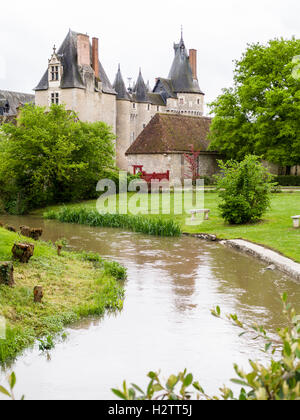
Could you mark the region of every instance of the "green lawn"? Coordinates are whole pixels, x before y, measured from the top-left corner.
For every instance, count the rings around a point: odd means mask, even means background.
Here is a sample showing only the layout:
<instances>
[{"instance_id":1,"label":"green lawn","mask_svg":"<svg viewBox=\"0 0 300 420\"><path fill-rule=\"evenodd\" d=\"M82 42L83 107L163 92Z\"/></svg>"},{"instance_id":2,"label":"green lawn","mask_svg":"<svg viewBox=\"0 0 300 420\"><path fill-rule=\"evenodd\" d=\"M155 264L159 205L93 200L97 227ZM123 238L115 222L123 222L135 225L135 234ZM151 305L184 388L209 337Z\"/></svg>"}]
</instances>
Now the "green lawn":
<instances>
[{"instance_id":1,"label":"green lawn","mask_svg":"<svg viewBox=\"0 0 300 420\"><path fill-rule=\"evenodd\" d=\"M7 320L6 340L0 339L0 364L12 359L25 349L33 344L37 338L55 334L61 331L64 326L90 315L103 315L107 309L117 310L123 307L123 286L118 282L119 267L114 263L102 262L99 256L85 253L65 252L58 256L55 247L43 242L36 242L30 239L23 238L0 227L0 261L10 261L12 257L12 246L17 241L29 241L35 244L34 257L26 265L14 261L14 269L15 287L0 286L0 316ZM44 297L41 305L33 302L33 289L36 285L43 287Z\"/></svg>"},{"instance_id":2,"label":"green lawn","mask_svg":"<svg viewBox=\"0 0 300 420\"><path fill-rule=\"evenodd\" d=\"M218 195L215 193L205 193L205 198L204 207L211 210L210 221L204 221L197 226L191 226L187 224L187 220L191 219L189 215L174 215L174 205L180 200L180 196L176 194L172 195L171 204L171 215L151 216L153 217L172 218L180 223L183 232L192 233L205 233L214 234L221 239L235 239L242 238L268 247L274 249L300 263L300 229L293 229L291 216L300 214L300 192L286 193L276 194L272 195L272 206L261 222L251 225L235 226L231 226L225 223L219 215L218 210ZM96 201L89 201L84 203L68 205L68 207L83 207L95 209ZM141 209L147 209L147 202L143 202ZM50 208L56 210L60 207L59 206ZM133 195L128 195L129 200ZM162 207L160 202L160 214Z\"/></svg>"}]
</instances>

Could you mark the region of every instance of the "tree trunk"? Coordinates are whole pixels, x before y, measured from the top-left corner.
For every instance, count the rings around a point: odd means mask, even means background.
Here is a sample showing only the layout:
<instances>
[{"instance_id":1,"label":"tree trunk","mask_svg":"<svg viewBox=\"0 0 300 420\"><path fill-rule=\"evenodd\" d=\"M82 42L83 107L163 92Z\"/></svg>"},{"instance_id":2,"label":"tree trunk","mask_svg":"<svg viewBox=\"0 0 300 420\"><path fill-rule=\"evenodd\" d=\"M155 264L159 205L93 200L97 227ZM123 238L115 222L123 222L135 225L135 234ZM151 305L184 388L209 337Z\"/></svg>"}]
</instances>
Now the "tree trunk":
<instances>
[{"instance_id":1,"label":"tree trunk","mask_svg":"<svg viewBox=\"0 0 300 420\"><path fill-rule=\"evenodd\" d=\"M14 269L13 264L10 262L0 262L0 285L5 285L10 287L14 286L15 282L14 281L14 275L13 277Z\"/></svg>"},{"instance_id":2,"label":"tree trunk","mask_svg":"<svg viewBox=\"0 0 300 420\"><path fill-rule=\"evenodd\" d=\"M61 245L57 245L57 253L59 257L61 254L61 253L63 246Z\"/></svg>"},{"instance_id":3,"label":"tree trunk","mask_svg":"<svg viewBox=\"0 0 300 420\"><path fill-rule=\"evenodd\" d=\"M33 229L27 226L21 226L20 229L22 236L23 236L36 240L40 240L38 239L42 236L43 230L39 228L40 229Z\"/></svg>"},{"instance_id":4,"label":"tree trunk","mask_svg":"<svg viewBox=\"0 0 300 420\"><path fill-rule=\"evenodd\" d=\"M5 227L6 229L7 230L11 232L16 233L17 232L15 228L11 226L7 226Z\"/></svg>"},{"instance_id":5,"label":"tree trunk","mask_svg":"<svg viewBox=\"0 0 300 420\"><path fill-rule=\"evenodd\" d=\"M21 235L29 238L30 236L30 228L27 226L21 226L20 229Z\"/></svg>"},{"instance_id":6,"label":"tree trunk","mask_svg":"<svg viewBox=\"0 0 300 420\"><path fill-rule=\"evenodd\" d=\"M42 235L43 231L43 230L39 228L37 229L31 229L30 234L30 238L31 238L37 241L38 240L39 240Z\"/></svg>"},{"instance_id":7,"label":"tree trunk","mask_svg":"<svg viewBox=\"0 0 300 420\"><path fill-rule=\"evenodd\" d=\"M15 244L12 250L14 260L18 260L22 263L28 263L31 257L33 256L34 252L34 246L33 244L21 243L17 243L19 244Z\"/></svg>"},{"instance_id":8,"label":"tree trunk","mask_svg":"<svg viewBox=\"0 0 300 420\"><path fill-rule=\"evenodd\" d=\"M43 298L43 288L39 286L36 286L34 289L34 302L37 303L41 303Z\"/></svg>"}]
</instances>

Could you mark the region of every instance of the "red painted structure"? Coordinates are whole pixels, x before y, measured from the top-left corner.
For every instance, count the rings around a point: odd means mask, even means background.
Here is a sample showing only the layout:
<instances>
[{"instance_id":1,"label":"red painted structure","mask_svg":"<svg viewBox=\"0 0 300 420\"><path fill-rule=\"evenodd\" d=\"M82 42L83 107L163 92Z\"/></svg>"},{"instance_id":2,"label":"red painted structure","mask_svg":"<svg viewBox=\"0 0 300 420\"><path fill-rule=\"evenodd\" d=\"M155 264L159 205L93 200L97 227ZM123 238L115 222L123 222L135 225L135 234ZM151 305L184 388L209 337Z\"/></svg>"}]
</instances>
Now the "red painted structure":
<instances>
[{"instance_id":1,"label":"red painted structure","mask_svg":"<svg viewBox=\"0 0 300 420\"><path fill-rule=\"evenodd\" d=\"M170 181L170 171L168 171L165 173L155 173L149 174L144 171L142 165L133 165L134 173L134 175L141 174L141 179L145 180L148 184L150 184L152 180L156 180L160 181L165 180Z\"/></svg>"}]
</instances>

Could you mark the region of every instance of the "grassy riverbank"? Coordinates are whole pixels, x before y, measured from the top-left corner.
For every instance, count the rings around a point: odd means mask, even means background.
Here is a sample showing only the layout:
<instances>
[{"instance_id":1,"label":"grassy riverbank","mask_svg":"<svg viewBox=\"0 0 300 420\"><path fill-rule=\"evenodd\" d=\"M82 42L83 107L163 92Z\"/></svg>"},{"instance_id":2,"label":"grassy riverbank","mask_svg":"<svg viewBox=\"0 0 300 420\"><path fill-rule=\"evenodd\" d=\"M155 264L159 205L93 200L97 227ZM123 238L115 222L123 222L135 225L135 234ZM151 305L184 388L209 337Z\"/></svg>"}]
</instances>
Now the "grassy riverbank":
<instances>
[{"instance_id":1,"label":"grassy riverbank","mask_svg":"<svg viewBox=\"0 0 300 420\"><path fill-rule=\"evenodd\" d=\"M253 225L231 226L225 223L218 213L218 203L219 201L217 193L205 193L205 201L204 206L211 210L210 220L204 222L197 226L193 226L189 225L190 215L178 215L174 214L174 209L181 197L175 194L171 196L171 215L165 215L161 214L156 216L151 216L151 219L156 218L163 220L170 220L174 221L180 225L182 232L192 233L190 234L203 233L213 234L222 239L235 239L242 238L267 247L274 249L300 263L300 229L296 230L292 226L291 216L300 214L300 192L272 194L272 203L271 208L267 213L262 221ZM67 209L80 209L95 210L96 205L95 200L83 203L74 205L68 205ZM61 207L57 206L50 209L57 213ZM142 208L145 210L146 203L142 204ZM159 206L160 214L162 207L161 202ZM142 216L147 219L150 216ZM132 196L128 195L129 200Z\"/></svg>"},{"instance_id":2,"label":"grassy riverbank","mask_svg":"<svg viewBox=\"0 0 300 420\"><path fill-rule=\"evenodd\" d=\"M77 321L84 317L95 315L100 316L104 314L106 310L118 310L122 308L124 289L118 280L124 278L126 274L125 270L116 263L103 262L99 256L85 253L62 252L61 257L57 255L56 249L50 244L30 240L31 243L35 243L35 253L28 265L14 262L16 287L0 286L0 315L7 319L6 340L0 340L0 363L4 363L15 357L26 348L32 346L38 338L59 333L65 326ZM11 261L11 250L15 241L20 241L20 236L0 228L0 261ZM43 287L44 297L42 304L33 304L33 288L38 285Z\"/></svg>"}]
</instances>

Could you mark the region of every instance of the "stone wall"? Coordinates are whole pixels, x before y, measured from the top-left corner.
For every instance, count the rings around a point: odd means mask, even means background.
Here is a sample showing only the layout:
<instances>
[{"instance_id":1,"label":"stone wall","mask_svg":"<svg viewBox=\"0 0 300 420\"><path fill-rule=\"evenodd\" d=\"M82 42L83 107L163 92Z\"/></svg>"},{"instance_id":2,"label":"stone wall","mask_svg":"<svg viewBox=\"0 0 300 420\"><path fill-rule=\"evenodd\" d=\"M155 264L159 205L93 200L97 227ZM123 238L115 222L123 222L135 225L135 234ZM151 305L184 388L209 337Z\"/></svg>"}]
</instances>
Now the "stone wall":
<instances>
[{"instance_id":1,"label":"stone wall","mask_svg":"<svg viewBox=\"0 0 300 420\"><path fill-rule=\"evenodd\" d=\"M177 93L178 99L172 98L167 99L167 112L180 113L186 115L203 116L204 112L204 94L199 94L189 93L191 94L183 93Z\"/></svg>"},{"instance_id":2,"label":"stone wall","mask_svg":"<svg viewBox=\"0 0 300 420\"><path fill-rule=\"evenodd\" d=\"M136 103L132 102L130 108L130 146L134 142L155 115L159 112L165 112L167 107L161 106L144 103Z\"/></svg>"},{"instance_id":3,"label":"stone wall","mask_svg":"<svg viewBox=\"0 0 300 420\"><path fill-rule=\"evenodd\" d=\"M170 154L128 155L128 171L132 173L133 171L132 165L144 165L144 170L148 173L164 173L170 170L170 180L173 181L180 179L181 180L185 178L189 173L189 169L183 154L177 154ZM208 154L204 154L199 157L200 176L211 176L219 172L217 161L220 157L219 155Z\"/></svg>"},{"instance_id":4,"label":"stone wall","mask_svg":"<svg viewBox=\"0 0 300 420\"><path fill-rule=\"evenodd\" d=\"M164 173L170 170L170 180L172 181L182 179L183 176L182 155L178 154L171 154L167 155L157 154L151 154L147 155L128 155L128 171L133 173L132 165L144 165L144 170L148 173L154 173L152 172L160 173Z\"/></svg>"},{"instance_id":5,"label":"stone wall","mask_svg":"<svg viewBox=\"0 0 300 420\"><path fill-rule=\"evenodd\" d=\"M291 168L291 175L293 175L300 176L300 166L298 165L299 166L295 166Z\"/></svg>"},{"instance_id":6,"label":"stone wall","mask_svg":"<svg viewBox=\"0 0 300 420\"><path fill-rule=\"evenodd\" d=\"M46 91L36 91L36 105L45 107L49 109L51 102L51 93L56 92L60 93L60 103L65 105L67 109L73 110L77 113L80 120L88 122L93 122L102 121L112 127L114 133L116 133L116 115L117 111L116 106L116 99L115 95L105 94L101 92L92 92L88 90L76 88L72 89L51 88Z\"/></svg>"},{"instance_id":7,"label":"stone wall","mask_svg":"<svg viewBox=\"0 0 300 420\"><path fill-rule=\"evenodd\" d=\"M204 154L199 156L199 172L200 176L207 176L211 177L216 174L219 173L220 169L217 161L221 159L220 155L214 154L208 154L206 155Z\"/></svg>"}]
</instances>

